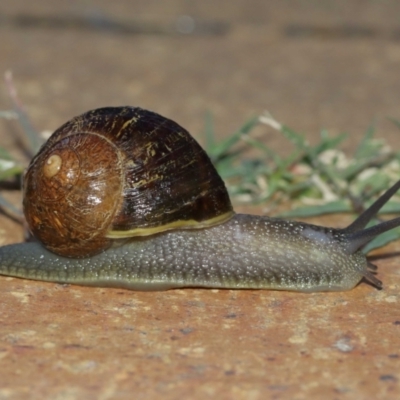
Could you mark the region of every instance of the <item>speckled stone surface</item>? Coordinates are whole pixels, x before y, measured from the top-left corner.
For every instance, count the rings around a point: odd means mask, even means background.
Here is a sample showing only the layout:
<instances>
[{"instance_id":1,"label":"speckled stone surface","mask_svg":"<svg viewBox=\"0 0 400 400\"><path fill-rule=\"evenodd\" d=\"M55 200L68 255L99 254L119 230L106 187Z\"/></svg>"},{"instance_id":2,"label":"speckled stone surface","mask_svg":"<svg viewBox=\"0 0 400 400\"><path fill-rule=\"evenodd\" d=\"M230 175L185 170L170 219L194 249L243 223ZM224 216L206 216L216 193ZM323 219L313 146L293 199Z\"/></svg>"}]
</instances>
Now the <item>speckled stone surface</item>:
<instances>
[{"instance_id":1,"label":"speckled stone surface","mask_svg":"<svg viewBox=\"0 0 400 400\"><path fill-rule=\"evenodd\" d=\"M249 117L267 109L283 122L307 134L310 141L317 140L321 127L330 128L332 133L347 131L352 134L347 150L352 149L375 117L379 136L398 147L398 131L385 117L400 118L400 48L399 1L349 1L342 0L266 2L258 0L212 2L159 1L105 1L65 2L16 0L0 3L0 72L12 69L20 96L37 130L53 130L74 115L99 106L131 104L149 108L178 121L200 140L206 110L212 111L219 137L227 136ZM398 399L400 395L400 242L379 250L378 275L385 287L380 291L364 283L349 292L305 294L269 291L184 289L151 293L61 285L0 277L0 399L205 399ZM163 34L133 34L103 31L71 23L78 15L92 20L147 21L151 26L162 27ZM171 27L181 15L192 15L203 23L195 35L182 36L171 32ZM16 139L17 125L0 120L0 142L22 160ZM0 243L22 241L22 228L0 214ZM287 152L287 146L270 130L265 137L278 151ZM311 221L326 225L345 226L350 222L347 217ZM211 22L224 27L223 35L201 30ZM0 110L10 107L5 90L0 88ZM19 194L6 195L20 205Z\"/></svg>"},{"instance_id":2,"label":"speckled stone surface","mask_svg":"<svg viewBox=\"0 0 400 400\"><path fill-rule=\"evenodd\" d=\"M24 398L33 392L39 398L77 399L88 398L110 399L135 397L140 399L157 398L203 398L208 397L249 399L280 398L308 399L313 398L397 398L400 361L399 343L400 317L398 312L400 280L398 256L379 262L380 276L386 284L381 292L363 283L351 292L307 294L265 291L201 290L189 289L150 293L59 285L6 278L0 278L0 363L1 367L0 396L5 399Z\"/></svg>"}]
</instances>

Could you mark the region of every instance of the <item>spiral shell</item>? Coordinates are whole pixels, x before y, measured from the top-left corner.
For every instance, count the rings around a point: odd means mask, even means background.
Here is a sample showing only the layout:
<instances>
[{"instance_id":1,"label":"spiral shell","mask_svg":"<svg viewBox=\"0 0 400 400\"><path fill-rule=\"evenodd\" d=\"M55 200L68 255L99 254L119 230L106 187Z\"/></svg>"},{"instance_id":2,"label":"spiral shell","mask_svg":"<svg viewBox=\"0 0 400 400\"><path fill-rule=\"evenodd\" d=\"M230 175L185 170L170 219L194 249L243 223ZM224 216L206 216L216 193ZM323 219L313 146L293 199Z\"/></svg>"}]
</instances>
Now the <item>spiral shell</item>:
<instances>
[{"instance_id":1,"label":"spiral shell","mask_svg":"<svg viewBox=\"0 0 400 400\"><path fill-rule=\"evenodd\" d=\"M111 246L114 240L155 234L172 229L197 229L222 223L233 215L232 207L225 186L205 152L186 130L174 122L150 111L132 107L108 107L90 111L74 118L57 129L32 160L24 176L24 212L32 233L50 250L60 255L72 257L85 257L98 253Z\"/></svg>"}]
</instances>

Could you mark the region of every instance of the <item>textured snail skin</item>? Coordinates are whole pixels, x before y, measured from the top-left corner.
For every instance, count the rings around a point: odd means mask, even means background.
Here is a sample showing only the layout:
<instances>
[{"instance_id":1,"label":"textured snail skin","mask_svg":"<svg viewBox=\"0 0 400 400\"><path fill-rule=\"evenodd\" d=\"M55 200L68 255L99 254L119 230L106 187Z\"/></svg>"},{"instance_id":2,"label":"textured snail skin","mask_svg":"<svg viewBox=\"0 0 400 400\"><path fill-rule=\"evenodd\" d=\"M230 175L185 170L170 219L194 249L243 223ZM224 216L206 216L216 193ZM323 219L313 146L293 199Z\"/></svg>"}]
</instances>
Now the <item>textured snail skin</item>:
<instances>
[{"instance_id":1,"label":"textured snail skin","mask_svg":"<svg viewBox=\"0 0 400 400\"><path fill-rule=\"evenodd\" d=\"M199 230L183 230L167 232L151 237L135 239L121 246L111 248L100 254L84 259L74 259L61 257L50 252L37 243L11 245L0 248L0 274L38 280L98 286L121 287L138 290L159 290L182 287L248 288L305 291L335 291L352 289L363 277L372 278L365 257L359 250L350 255L346 230L334 230L306 224L265 217L237 214L229 221L217 226ZM379 282L372 276L375 284L379 286Z\"/></svg>"},{"instance_id":2,"label":"textured snail skin","mask_svg":"<svg viewBox=\"0 0 400 400\"><path fill-rule=\"evenodd\" d=\"M307 291L331 291L351 289L364 278L380 289L382 283L371 273L376 269L361 252L362 247L375 237L400 225L400 217L364 229L381 208L400 187L400 181L391 187L347 228L335 229L259 216L234 214L226 188L207 155L185 129L174 122L150 111L129 107L108 107L90 111L74 118L56 130L32 161L24 177L24 212L31 231L41 243L28 243L0 247L0 275L55 282L99 286L110 286L141 290L156 290L185 287L244 288Z\"/></svg>"}]
</instances>

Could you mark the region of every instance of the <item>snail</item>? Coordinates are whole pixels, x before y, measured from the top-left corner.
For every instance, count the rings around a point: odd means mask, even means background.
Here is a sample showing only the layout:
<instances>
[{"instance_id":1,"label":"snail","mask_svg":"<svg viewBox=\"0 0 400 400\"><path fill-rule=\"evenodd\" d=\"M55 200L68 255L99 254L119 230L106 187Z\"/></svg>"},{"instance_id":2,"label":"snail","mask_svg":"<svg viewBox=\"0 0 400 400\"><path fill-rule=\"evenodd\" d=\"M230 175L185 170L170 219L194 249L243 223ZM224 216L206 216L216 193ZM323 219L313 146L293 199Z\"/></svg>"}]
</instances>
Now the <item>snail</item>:
<instances>
[{"instance_id":1,"label":"snail","mask_svg":"<svg viewBox=\"0 0 400 400\"><path fill-rule=\"evenodd\" d=\"M383 284L373 275L376 268L360 250L377 235L400 225L400 217L366 228L367 224L400 187L400 180L350 225L342 230L263 216L236 214L233 210L226 188L206 153L187 131L176 123L155 113L134 107L108 107L90 111L74 118L56 130L32 160L23 178L24 212L31 231L38 241L0 247L0 274L29 279L85 285L120 287L137 290L161 290L180 287L243 288L286 290L307 292L349 290L364 279L380 289Z\"/></svg>"}]
</instances>

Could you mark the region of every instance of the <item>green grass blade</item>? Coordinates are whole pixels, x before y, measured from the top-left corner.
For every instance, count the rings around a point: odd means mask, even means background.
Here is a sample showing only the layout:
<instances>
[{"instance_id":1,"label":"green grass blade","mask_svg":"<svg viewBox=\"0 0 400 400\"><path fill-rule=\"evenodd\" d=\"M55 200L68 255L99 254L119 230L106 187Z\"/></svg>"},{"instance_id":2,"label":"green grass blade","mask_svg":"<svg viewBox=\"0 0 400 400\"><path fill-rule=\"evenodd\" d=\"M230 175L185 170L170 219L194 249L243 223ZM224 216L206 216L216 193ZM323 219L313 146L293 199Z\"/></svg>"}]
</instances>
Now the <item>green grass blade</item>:
<instances>
[{"instance_id":1,"label":"green grass blade","mask_svg":"<svg viewBox=\"0 0 400 400\"><path fill-rule=\"evenodd\" d=\"M365 254L367 254L374 249L382 247L390 243L390 242L398 240L400 237L400 228L396 228L394 229L386 232L380 235L374 239L363 248L362 251Z\"/></svg>"},{"instance_id":2,"label":"green grass blade","mask_svg":"<svg viewBox=\"0 0 400 400\"><path fill-rule=\"evenodd\" d=\"M221 158L226 155L235 144L240 141L242 135L246 134L252 130L258 123L258 117L255 117L248 120L241 128L226 139L219 143L214 145L213 147L209 149L209 154L212 160L217 160Z\"/></svg>"},{"instance_id":3,"label":"green grass blade","mask_svg":"<svg viewBox=\"0 0 400 400\"><path fill-rule=\"evenodd\" d=\"M278 214L279 217L292 218L298 217L302 218L322 215L327 214L338 213L342 213L351 211L351 207L348 201L342 200L330 202L326 204L300 207L293 210L284 212Z\"/></svg>"},{"instance_id":4,"label":"green grass blade","mask_svg":"<svg viewBox=\"0 0 400 400\"><path fill-rule=\"evenodd\" d=\"M370 155L371 140L372 142L375 132L375 124L371 124L368 128L364 136L358 146L354 154L355 159L367 157Z\"/></svg>"}]
</instances>

